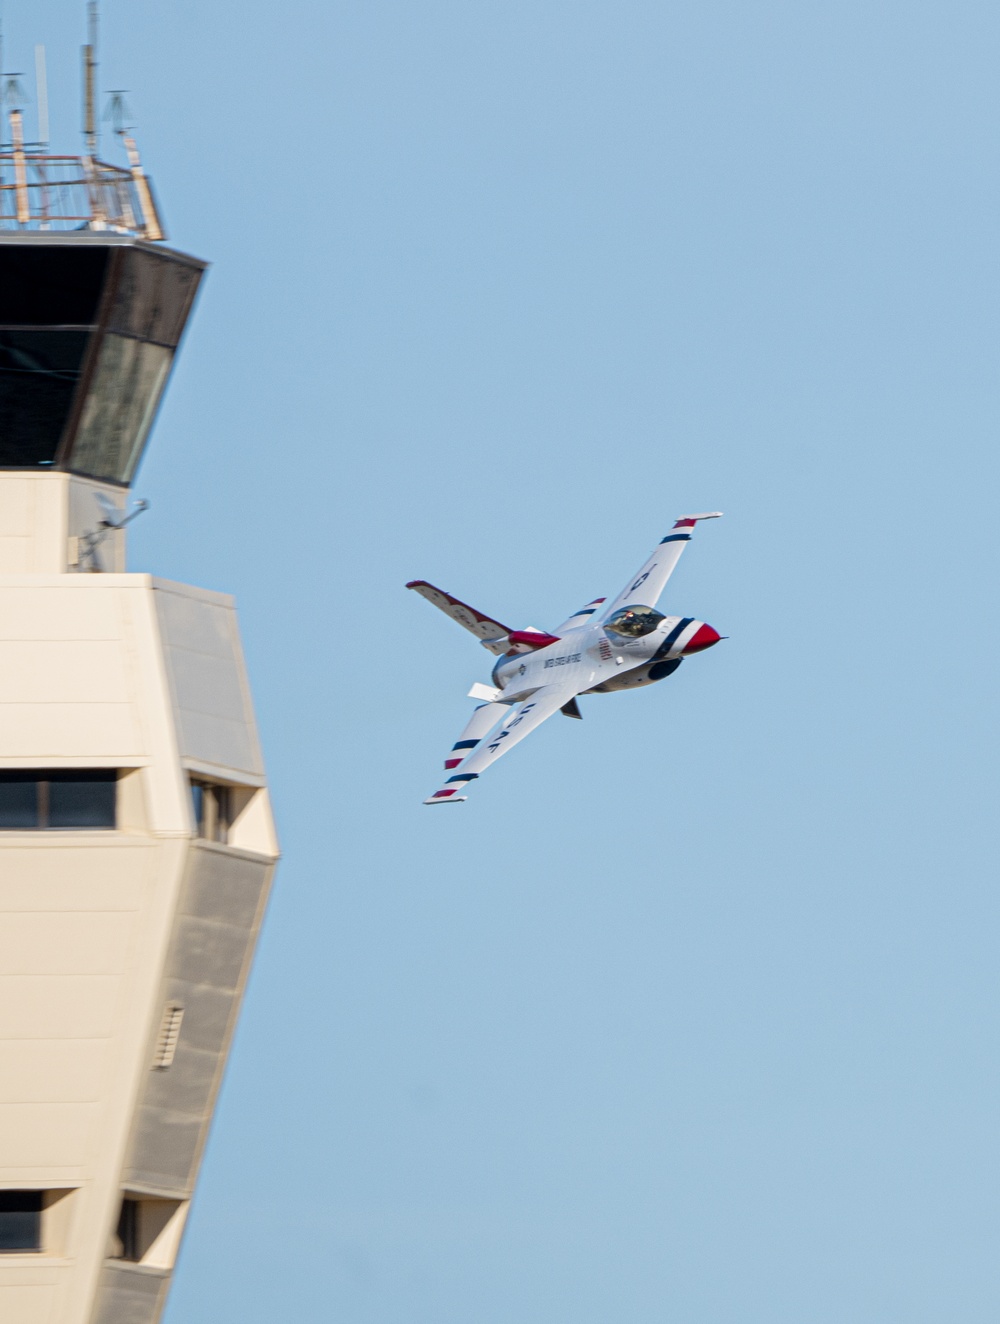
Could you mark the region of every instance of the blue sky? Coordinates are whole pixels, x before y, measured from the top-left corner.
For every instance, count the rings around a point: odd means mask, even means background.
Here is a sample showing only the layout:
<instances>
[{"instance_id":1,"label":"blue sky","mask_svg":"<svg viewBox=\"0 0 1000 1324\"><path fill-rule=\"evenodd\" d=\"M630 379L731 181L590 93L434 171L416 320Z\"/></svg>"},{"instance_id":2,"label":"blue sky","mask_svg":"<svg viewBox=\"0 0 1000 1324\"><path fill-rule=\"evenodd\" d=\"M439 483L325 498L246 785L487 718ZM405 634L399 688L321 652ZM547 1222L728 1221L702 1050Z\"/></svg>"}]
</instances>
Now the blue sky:
<instances>
[{"instance_id":1,"label":"blue sky","mask_svg":"<svg viewBox=\"0 0 1000 1324\"><path fill-rule=\"evenodd\" d=\"M101 87L131 89L140 142L175 243L213 263L136 488L153 506L132 534L132 566L237 594L284 851L166 1322L343 1321L353 1324L886 1324L993 1323L1000 1311L996 835L997 50L1000 10L984 3L566 2L547 0L155 5L104 0ZM647 691L586 701L583 723L552 721L489 772L460 810L422 808L491 658L403 584L423 576L515 626L551 627L592 596L615 593L679 512L724 509L726 519L700 528L667 591L667 609L708 620L730 639ZM82 3L5 0L7 67L30 69L32 43L47 43L56 141L75 143Z\"/></svg>"}]
</instances>

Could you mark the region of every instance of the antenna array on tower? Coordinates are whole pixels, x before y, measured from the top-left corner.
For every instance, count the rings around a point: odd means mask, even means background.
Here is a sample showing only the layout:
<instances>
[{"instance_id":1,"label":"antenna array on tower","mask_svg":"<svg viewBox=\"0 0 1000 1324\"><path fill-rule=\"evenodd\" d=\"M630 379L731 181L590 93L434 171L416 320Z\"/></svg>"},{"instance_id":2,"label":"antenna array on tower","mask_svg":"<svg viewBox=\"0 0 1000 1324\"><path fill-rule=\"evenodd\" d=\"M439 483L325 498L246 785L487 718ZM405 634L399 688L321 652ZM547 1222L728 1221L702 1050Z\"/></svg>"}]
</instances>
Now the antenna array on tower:
<instances>
[{"instance_id":1,"label":"antenna array on tower","mask_svg":"<svg viewBox=\"0 0 1000 1324\"><path fill-rule=\"evenodd\" d=\"M166 237L149 179L143 169L121 90L111 93L110 112L115 138L119 139L127 163L114 164L100 159L100 127L97 109L97 85L99 17L97 0L87 0L87 43L82 47L84 152L82 156L51 154L45 47L35 45L35 66L37 142L25 141L24 107L29 100L20 81L21 74L5 72L3 35L0 31L0 230L92 230L135 235L155 242Z\"/></svg>"}]
</instances>

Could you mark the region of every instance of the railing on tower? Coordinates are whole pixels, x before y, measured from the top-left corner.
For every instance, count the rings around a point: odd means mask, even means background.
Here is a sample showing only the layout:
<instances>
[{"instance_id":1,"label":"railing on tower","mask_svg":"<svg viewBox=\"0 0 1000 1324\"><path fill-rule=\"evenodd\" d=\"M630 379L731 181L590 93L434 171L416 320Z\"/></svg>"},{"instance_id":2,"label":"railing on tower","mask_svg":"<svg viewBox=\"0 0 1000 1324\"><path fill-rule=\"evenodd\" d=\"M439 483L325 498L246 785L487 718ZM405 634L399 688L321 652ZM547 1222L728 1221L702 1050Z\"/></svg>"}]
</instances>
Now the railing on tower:
<instances>
[{"instance_id":1,"label":"railing on tower","mask_svg":"<svg viewBox=\"0 0 1000 1324\"><path fill-rule=\"evenodd\" d=\"M121 135L129 161L129 167L113 165L91 156L69 156L44 153L24 145L21 112L16 109L9 114L11 145L0 151L0 231L40 230L44 231L89 230L117 232L157 241L166 236L133 139L127 134Z\"/></svg>"}]
</instances>

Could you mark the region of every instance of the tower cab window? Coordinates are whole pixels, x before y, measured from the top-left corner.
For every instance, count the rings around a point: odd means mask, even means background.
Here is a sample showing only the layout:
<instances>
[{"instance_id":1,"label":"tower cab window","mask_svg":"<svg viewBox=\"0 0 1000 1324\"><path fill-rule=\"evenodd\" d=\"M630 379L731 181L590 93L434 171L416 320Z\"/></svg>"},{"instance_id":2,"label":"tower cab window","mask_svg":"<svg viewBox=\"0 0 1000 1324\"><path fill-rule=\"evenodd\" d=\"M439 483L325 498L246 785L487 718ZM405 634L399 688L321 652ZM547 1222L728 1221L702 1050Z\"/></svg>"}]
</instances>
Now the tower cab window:
<instances>
[{"instance_id":1,"label":"tower cab window","mask_svg":"<svg viewBox=\"0 0 1000 1324\"><path fill-rule=\"evenodd\" d=\"M613 614L604 625L605 629L621 636L633 638L638 638L652 633L665 618L662 614L647 606L633 605L621 609Z\"/></svg>"},{"instance_id":2,"label":"tower cab window","mask_svg":"<svg viewBox=\"0 0 1000 1324\"><path fill-rule=\"evenodd\" d=\"M112 830L116 828L117 771L112 769L47 770L0 771L0 830Z\"/></svg>"},{"instance_id":3,"label":"tower cab window","mask_svg":"<svg viewBox=\"0 0 1000 1324\"><path fill-rule=\"evenodd\" d=\"M228 841L229 830L231 823L231 789L227 786L200 780L191 779L191 787L193 814L198 838L224 844Z\"/></svg>"}]
</instances>

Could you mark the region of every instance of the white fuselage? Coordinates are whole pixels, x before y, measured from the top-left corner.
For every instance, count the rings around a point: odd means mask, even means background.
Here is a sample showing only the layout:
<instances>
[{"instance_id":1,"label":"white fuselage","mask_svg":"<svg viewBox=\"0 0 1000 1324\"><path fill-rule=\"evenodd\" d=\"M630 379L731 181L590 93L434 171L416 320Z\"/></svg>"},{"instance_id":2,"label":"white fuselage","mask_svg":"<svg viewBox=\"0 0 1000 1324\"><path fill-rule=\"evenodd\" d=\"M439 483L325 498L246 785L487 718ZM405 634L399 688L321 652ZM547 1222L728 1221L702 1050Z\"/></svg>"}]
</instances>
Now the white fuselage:
<instances>
[{"instance_id":1,"label":"white fuselage","mask_svg":"<svg viewBox=\"0 0 1000 1324\"><path fill-rule=\"evenodd\" d=\"M567 632L556 642L526 653L504 654L493 669L494 684L502 691L504 703L519 702L543 686L557 682L574 688L577 693L602 693L654 683L675 670L704 623L693 618L666 616L652 632L637 638L626 637L605 629L601 623L588 624Z\"/></svg>"}]
</instances>

